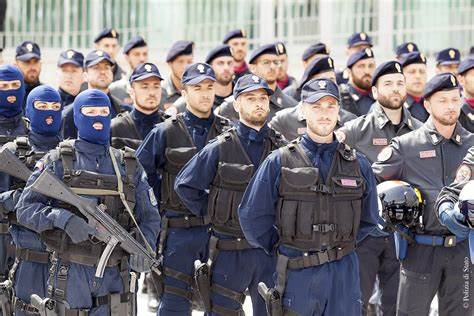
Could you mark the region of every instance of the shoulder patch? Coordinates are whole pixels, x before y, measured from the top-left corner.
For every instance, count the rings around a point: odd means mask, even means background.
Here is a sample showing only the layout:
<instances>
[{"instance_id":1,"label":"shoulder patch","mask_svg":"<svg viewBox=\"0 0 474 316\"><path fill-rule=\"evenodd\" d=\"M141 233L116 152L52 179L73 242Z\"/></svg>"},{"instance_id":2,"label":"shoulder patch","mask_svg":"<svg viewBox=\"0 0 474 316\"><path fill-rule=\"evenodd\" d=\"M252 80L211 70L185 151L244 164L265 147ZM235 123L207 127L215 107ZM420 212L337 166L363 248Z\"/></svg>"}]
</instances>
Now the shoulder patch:
<instances>
[{"instance_id":1,"label":"shoulder patch","mask_svg":"<svg viewBox=\"0 0 474 316\"><path fill-rule=\"evenodd\" d=\"M393 151L391 147L390 146L386 146L378 155L377 158L378 161L383 162L384 162L391 158Z\"/></svg>"},{"instance_id":2,"label":"shoulder patch","mask_svg":"<svg viewBox=\"0 0 474 316\"><path fill-rule=\"evenodd\" d=\"M456 183L463 182L471 180L472 176L471 168L469 166L465 164L461 164L456 173L455 181Z\"/></svg>"}]
</instances>

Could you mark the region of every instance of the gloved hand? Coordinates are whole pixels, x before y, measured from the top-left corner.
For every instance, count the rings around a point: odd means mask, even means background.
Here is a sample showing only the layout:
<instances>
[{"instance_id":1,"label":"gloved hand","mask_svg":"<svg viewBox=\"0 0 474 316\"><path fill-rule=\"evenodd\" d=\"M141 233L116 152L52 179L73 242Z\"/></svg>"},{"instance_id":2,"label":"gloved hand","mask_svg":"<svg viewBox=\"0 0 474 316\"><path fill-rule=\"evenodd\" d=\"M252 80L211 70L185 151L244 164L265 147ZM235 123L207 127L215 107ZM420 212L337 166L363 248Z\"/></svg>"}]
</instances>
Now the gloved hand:
<instances>
[{"instance_id":1,"label":"gloved hand","mask_svg":"<svg viewBox=\"0 0 474 316\"><path fill-rule=\"evenodd\" d=\"M140 255L136 255L132 254L130 257L129 261L130 267L132 270L139 273L148 272L150 271L150 268L146 261L147 261L145 257Z\"/></svg>"},{"instance_id":2,"label":"gloved hand","mask_svg":"<svg viewBox=\"0 0 474 316\"><path fill-rule=\"evenodd\" d=\"M14 207L17 201L17 199L15 202L15 190L11 190L0 193L0 212L6 215L7 214L13 212L14 212Z\"/></svg>"},{"instance_id":3,"label":"gloved hand","mask_svg":"<svg viewBox=\"0 0 474 316\"><path fill-rule=\"evenodd\" d=\"M445 202L440 205L439 210L439 219L440 223L446 227L454 234L459 238L464 239L468 237L469 232L469 228L465 224L465 218L460 212L458 204L454 204L451 202Z\"/></svg>"},{"instance_id":4,"label":"gloved hand","mask_svg":"<svg viewBox=\"0 0 474 316\"><path fill-rule=\"evenodd\" d=\"M79 243L88 240L89 235L93 235L96 231L94 227L92 227L86 223L86 221L79 217L74 215L67 222L64 229L68 236L72 239L73 243Z\"/></svg>"}]
</instances>

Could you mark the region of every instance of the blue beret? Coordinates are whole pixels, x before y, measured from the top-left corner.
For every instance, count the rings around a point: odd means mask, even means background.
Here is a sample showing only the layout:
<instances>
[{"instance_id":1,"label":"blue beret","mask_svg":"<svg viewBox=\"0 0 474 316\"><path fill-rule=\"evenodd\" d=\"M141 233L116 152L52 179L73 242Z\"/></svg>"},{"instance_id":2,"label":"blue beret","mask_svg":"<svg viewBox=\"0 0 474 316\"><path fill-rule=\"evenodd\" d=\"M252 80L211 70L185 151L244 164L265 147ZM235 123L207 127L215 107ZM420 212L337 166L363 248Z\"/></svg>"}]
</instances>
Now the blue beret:
<instances>
[{"instance_id":1,"label":"blue beret","mask_svg":"<svg viewBox=\"0 0 474 316\"><path fill-rule=\"evenodd\" d=\"M140 47L144 47L148 45L147 44L143 37L139 36L134 36L126 43L123 49L124 54L128 54L132 49Z\"/></svg>"},{"instance_id":2,"label":"blue beret","mask_svg":"<svg viewBox=\"0 0 474 316\"><path fill-rule=\"evenodd\" d=\"M471 46L470 48L469 55L474 55L474 46Z\"/></svg>"},{"instance_id":3,"label":"blue beret","mask_svg":"<svg viewBox=\"0 0 474 316\"><path fill-rule=\"evenodd\" d=\"M462 61L459 66L458 69L458 73L461 74L462 74L468 71L469 70L474 68L474 56L470 56Z\"/></svg>"},{"instance_id":4,"label":"blue beret","mask_svg":"<svg viewBox=\"0 0 474 316\"><path fill-rule=\"evenodd\" d=\"M334 62L332 58L328 56L322 56L315 59L306 67L303 75L301 81L300 86L302 86L313 76L320 73L330 71L334 71Z\"/></svg>"},{"instance_id":5,"label":"blue beret","mask_svg":"<svg viewBox=\"0 0 474 316\"><path fill-rule=\"evenodd\" d=\"M454 48L447 48L437 53L436 57L436 61L438 65L457 64L461 63L460 62L460 52L458 49Z\"/></svg>"},{"instance_id":6,"label":"blue beret","mask_svg":"<svg viewBox=\"0 0 474 316\"><path fill-rule=\"evenodd\" d=\"M443 73L435 75L431 80L429 80L426 84L424 89L423 96L425 99L435 93L439 91L448 90L458 89L459 91L460 86L456 76L451 73Z\"/></svg>"},{"instance_id":7,"label":"blue beret","mask_svg":"<svg viewBox=\"0 0 474 316\"><path fill-rule=\"evenodd\" d=\"M329 55L329 50L325 44L320 42L310 45L308 48L307 47L303 53L302 58L303 61L306 61L316 54L320 54Z\"/></svg>"},{"instance_id":8,"label":"blue beret","mask_svg":"<svg viewBox=\"0 0 474 316\"><path fill-rule=\"evenodd\" d=\"M236 99L240 94L253 91L260 89L264 89L268 95L273 95L274 91L270 89L266 81L258 76L251 74L246 74L238 79L234 87L233 92L234 99Z\"/></svg>"},{"instance_id":9,"label":"blue beret","mask_svg":"<svg viewBox=\"0 0 474 316\"><path fill-rule=\"evenodd\" d=\"M166 59L166 62L170 62L182 55L191 55L193 54L194 42L185 40L180 40L176 42L172 44L172 46L168 52Z\"/></svg>"},{"instance_id":10,"label":"blue beret","mask_svg":"<svg viewBox=\"0 0 474 316\"><path fill-rule=\"evenodd\" d=\"M94 50L87 54L85 58L84 63L84 68L87 68L95 65L105 60L105 61L109 62L112 66L115 64L111 58L110 55L105 52L101 50Z\"/></svg>"},{"instance_id":11,"label":"blue beret","mask_svg":"<svg viewBox=\"0 0 474 316\"><path fill-rule=\"evenodd\" d=\"M396 56L399 57L403 55L404 54L406 54L414 52L419 52L418 46L415 43L411 42L406 42L401 44L396 47L395 52Z\"/></svg>"},{"instance_id":12,"label":"blue beret","mask_svg":"<svg viewBox=\"0 0 474 316\"><path fill-rule=\"evenodd\" d=\"M359 45L369 45L371 48L373 45L372 40L370 36L363 32L357 32L359 33L355 33L350 36L347 42L348 47L351 47Z\"/></svg>"},{"instance_id":13,"label":"blue beret","mask_svg":"<svg viewBox=\"0 0 474 316\"><path fill-rule=\"evenodd\" d=\"M339 90L337 85L332 81L328 79L312 79L305 84L302 89L301 96L301 100L306 103L314 103L326 96L331 96L335 98L339 102L340 98L339 97Z\"/></svg>"},{"instance_id":14,"label":"blue beret","mask_svg":"<svg viewBox=\"0 0 474 316\"><path fill-rule=\"evenodd\" d=\"M226 44L221 44L210 51L207 55L205 61L206 63L211 64L211 62L215 59L219 57L226 56L232 57L232 51L230 46Z\"/></svg>"},{"instance_id":15,"label":"blue beret","mask_svg":"<svg viewBox=\"0 0 474 316\"><path fill-rule=\"evenodd\" d=\"M227 44L231 39L236 38L247 38L245 30L241 29L236 29L231 31L230 31L224 36L223 40L223 44Z\"/></svg>"},{"instance_id":16,"label":"blue beret","mask_svg":"<svg viewBox=\"0 0 474 316\"><path fill-rule=\"evenodd\" d=\"M400 60L401 61L399 61L403 68L411 64L426 64L427 61L425 56L421 53L418 51L414 52L401 55Z\"/></svg>"},{"instance_id":17,"label":"blue beret","mask_svg":"<svg viewBox=\"0 0 474 316\"><path fill-rule=\"evenodd\" d=\"M371 85L374 86L376 85L377 81L380 77L384 75L398 73L403 75L402 71L402 67L400 63L397 61L388 61L379 65L375 70L372 77Z\"/></svg>"},{"instance_id":18,"label":"blue beret","mask_svg":"<svg viewBox=\"0 0 474 316\"><path fill-rule=\"evenodd\" d=\"M196 63L187 66L183 74L181 82L184 85L196 85L204 80L209 79L216 82L215 74L212 68L209 64L205 63Z\"/></svg>"},{"instance_id":19,"label":"blue beret","mask_svg":"<svg viewBox=\"0 0 474 316\"><path fill-rule=\"evenodd\" d=\"M364 48L366 49L362 49L357 52L353 53L349 58L347 62L347 67L350 68L357 62L361 60L370 58L374 58L373 51L369 48Z\"/></svg>"},{"instance_id":20,"label":"blue beret","mask_svg":"<svg viewBox=\"0 0 474 316\"><path fill-rule=\"evenodd\" d=\"M252 52L249 59L249 63L251 64L260 56L264 54L280 55L278 54L280 54L276 44L272 43L273 44L268 44L260 46L254 50Z\"/></svg>"},{"instance_id":21,"label":"blue beret","mask_svg":"<svg viewBox=\"0 0 474 316\"><path fill-rule=\"evenodd\" d=\"M94 39L94 43L96 43L100 41L101 39L106 38L114 38L118 40L119 40L119 34L116 29L112 28L104 28L104 29L100 31Z\"/></svg>"},{"instance_id":22,"label":"blue beret","mask_svg":"<svg viewBox=\"0 0 474 316\"><path fill-rule=\"evenodd\" d=\"M161 80L163 80L163 79L156 65L152 63L145 63L137 66L133 71L129 79L130 83L137 81L146 79L151 77L155 77Z\"/></svg>"},{"instance_id":23,"label":"blue beret","mask_svg":"<svg viewBox=\"0 0 474 316\"><path fill-rule=\"evenodd\" d=\"M20 60L21 61L27 61L34 58L39 59L41 59L41 53L39 45L37 43L30 41L23 41L16 49L16 59Z\"/></svg>"},{"instance_id":24,"label":"blue beret","mask_svg":"<svg viewBox=\"0 0 474 316\"><path fill-rule=\"evenodd\" d=\"M78 67L82 68L84 65L84 56L82 53L72 49L71 49L61 52L56 66L60 67L66 64L72 64Z\"/></svg>"}]
</instances>

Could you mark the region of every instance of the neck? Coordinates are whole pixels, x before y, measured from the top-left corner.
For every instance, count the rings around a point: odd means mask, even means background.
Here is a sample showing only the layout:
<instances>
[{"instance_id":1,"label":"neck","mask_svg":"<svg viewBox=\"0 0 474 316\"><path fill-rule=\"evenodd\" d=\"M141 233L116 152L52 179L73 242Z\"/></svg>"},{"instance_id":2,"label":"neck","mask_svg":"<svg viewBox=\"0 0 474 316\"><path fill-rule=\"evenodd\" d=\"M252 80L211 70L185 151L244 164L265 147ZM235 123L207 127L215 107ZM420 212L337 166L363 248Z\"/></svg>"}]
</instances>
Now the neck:
<instances>
[{"instance_id":1,"label":"neck","mask_svg":"<svg viewBox=\"0 0 474 316\"><path fill-rule=\"evenodd\" d=\"M190 106L187 103L186 108L190 113L191 113L197 117L202 119L206 119L210 117L211 113L212 110L209 110L209 111L205 113L199 112L195 110Z\"/></svg>"},{"instance_id":2,"label":"neck","mask_svg":"<svg viewBox=\"0 0 474 316\"><path fill-rule=\"evenodd\" d=\"M216 81L215 88L215 93L217 96L224 97L229 96L232 92L232 82L230 82L226 85L222 85L217 82Z\"/></svg>"},{"instance_id":3,"label":"neck","mask_svg":"<svg viewBox=\"0 0 474 316\"><path fill-rule=\"evenodd\" d=\"M319 144L330 143L331 143L334 141L334 137L333 133L328 134L330 135L324 136L318 135L313 132L308 128L307 131L308 136L315 142Z\"/></svg>"},{"instance_id":4,"label":"neck","mask_svg":"<svg viewBox=\"0 0 474 316\"><path fill-rule=\"evenodd\" d=\"M256 130L259 131L265 126L265 123L260 125L253 124L249 122L244 120L244 118L243 120L241 117L239 121L244 125L251 128Z\"/></svg>"},{"instance_id":5,"label":"neck","mask_svg":"<svg viewBox=\"0 0 474 316\"><path fill-rule=\"evenodd\" d=\"M181 82L181 81L173 72L171 75L171 80L177 91L181 94L181 90L183 89Z\"/></svg>"},{"instance_id":6,"label":"neck","mask_svg":"<svg viewBox=\"0 0 474 316\"><path fill-rule=\"evenodd\" d=\"M454 132L456 125L456 123L452 125L447 126L442 124L435 120L432 120L435 128L438 132L441 135L446 139L450 139L452 136Z\"/></svg>"},{"instance_id":7,"label":"neck","mask_svg":"<svg viewBox=\"0 0 474 316\"><path fill-rule=\"evenodd\" d=\"M243 66L245 62L245 60L237 61L233 60L235 61L234 67L237 68L239 68Z\"/></svg>"},{"instance_id":8,"label":"neck","mask_svg":"<svg viewBox=\"0 0 474 316\"><path fill-rule=\"evenodd\" d=\"M402 119L402 112L403 114L402 107L401 107L398 109L391 109L381 106L381 107L385 114L389 119L392 123L394 125L399 125Z\"/></svg>"},{"instance_id":9,"label":"neck","mask_svg":"<svg viewBox=\"0 0 474 316\"><path fill-rule=\"evenodd\" d=\"M96 89L101 91L105 93L106 94L110 93L109 92L109 88L108 87L104 89L92 86L89 83L88 85L88 89Z\"/></svg>"},{"instance_id":10,"label":"neck","mask_svg":"<svg viewBox=\"0 0 474 316\"><path fill-rule=\"evenodd\" d=\"M465 99L474 99L474 94L472 93L470 93L466 90L464 90L464 95Z\"/></svg>"},{"instance_id":11,"label":"neck","mask_svg":"<svg viewBox=\"0 0 474 316\"><path fill-rule=\"evenodd\" d=\"M65 92L73 96L76 96L80 91L80 87L77 89L75 89L63 87L60 86L60 90L61 89Z\"/></svg>"},{"instance_id":12,"label":"neck","mask_svg":"<svg viewBox=\"0 0 474 316\"><path fill-rule=\"evenodd\" d=\"M365 90L359 87L351 81L350 83L355 90L359 93L363 95L368 95L370 92L370 90Z\"/></svg>"},{"instance_id":13,"label":"neck","mask_svg":"<svg viewBox=\"0 0 474 316\"><path fill-rule=\"evenodd\" d=\"M277 81L275 81L271 83L267 82L270 89L274 91L276 90L277 86Z\"/></svg>"},{"instance_id":14,"label":"neck","mask_svg":"<svg viewBox=\"0 0 474 316\"><path fill-rule=\"evenodd\" d=\"M421 98L423 95L423 93L421 92L417 92L407 91L408 94L413 97L417 98Z\"/></svg>"},{"instance_id":15,"label":"neck","mask_svg":"<svg viewBox=\"0 0 474 316\"><path fill-rule=\"evenodd\" d=\"M149 115L154 113L159 109L157 108L151 110L147 110L141 107L135 103L133 105L135 110L146 115Z\"/></svg>"}]
</instances>

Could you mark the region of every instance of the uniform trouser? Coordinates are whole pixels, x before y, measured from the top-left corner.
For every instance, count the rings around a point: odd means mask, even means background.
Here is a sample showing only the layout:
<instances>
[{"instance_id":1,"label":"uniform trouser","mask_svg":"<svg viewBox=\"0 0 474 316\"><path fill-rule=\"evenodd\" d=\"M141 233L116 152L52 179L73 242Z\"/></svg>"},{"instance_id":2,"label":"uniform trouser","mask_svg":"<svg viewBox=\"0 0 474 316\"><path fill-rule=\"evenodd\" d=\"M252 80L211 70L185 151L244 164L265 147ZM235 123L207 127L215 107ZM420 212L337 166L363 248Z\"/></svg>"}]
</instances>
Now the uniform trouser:
<instances>
[{"instance_id":1,"label":"uniform trouser","mask_svg":"<svg viewBox=\"0 0 474 316\"><path fill-rule=\"evenodd\" d=\"M24 302L29 304L31 295L36 294L43 298L47 298L47 282L49 275L49 265L47 264L38 263L24 260L21 260L18 265L15 272L15 283L14 281L15 296ZM16 310L15 313L16 316L31 315L31 314Z\"/></svg>"},{"instance_id":2,"label":"uniform trouser","mask_svg":"<svg viewBox=\"0 0 474 316\"><path fill-rule=\"evenodd\" d=\"M314 316L321 315L330 316L335 315L356 316L360 316L361 312L361 299L359 277L359 265L357 256L355 251L339 260L312 267L296 270L287 270L287 280L283 298L283 307L303 316Z\"/></svg>"},{"instance_id":3,"label":"uniform trouser","mask_svg":"<svg viewBox=\"0 0 474 316\"><path fill-rule=\"evenodd\" d=\"M106 267L104 273L103 278L99 278L95 277L96 268L84 265L73 263L63 265L59 259L55 267L57 272L67 266L66 294L65 301L70 309L82 309L89 310L89 316L106 316L110 314L110 309L109 305L101 305L97 307L93 307L93 299L115 293L122 293L124 289L119 267ZM58 272L54 276L54 287L58 289Z\"/></svg>"},{"instance_id":4,"label":"uniform trouser","mask_svg":"<svg viewBox=\"0 0 474 316\"><path fill-rule=\"evenodd\" d=\"M369 236L359 243L356 250L359 258L360 270L360 279L363 307L363 315L367 314L367 307L373 292L375 281L378 274L379 280L379 288L382 294L381 298L383 315L385 316L396 315L397 292L399 281L400 264L396 257L393 233L389 236L383 237L375 237Z\"/></svg>"},{"instance_id":5,"label":"uniform trouser","mask_svg":"<svg viewBox=\"0 0 474 316\"><path fill-rule=\"evenodd\" d=\"M212 282L226 288L243 294L248 287L249 290L253 309L253 315L259 316L266 315L266 311L265 302L258 292L258 283L263 282L269 287L273 287L273 275L275 271L276 260L276 256L270 256L260 249L245 249L247 250L225 251L220 251L212 266ZM214 292L213 291L211 297L212 303L233 310L239 310L243 306L238 302ZM210 315L218 315L215 312Z\"/></svg>"},{"instance_id":6,"label":"uniform trouser","mask_svg":"<svg viewBox=\"0 0 474 316\"><path fill-rule=\"evenodd\" d=\"M207 258L209 236L209 225L186 228L169 228L165 248L163 254L163 265L170 268L186 274L190 276L194 276L194 262L199 259L203 263ZM191 315L192 307L191 302L184 297L169 293L165 290L161 299L158 311L158 315L181 315L179 316ZM165 285L177 287L187 290L191 290L189 284L169 276L165 276L164 281Z\"/></svg>"},{"instance_id":7,"label":"uniform trouser","mask_svg":"<svg viewBox=\"0 0 474 316\"><path fill-rule=\"evenodd\" d=\"M432 246L417 244L408 247L406 258L402 262L400 276L400 283L398 291L397 312L398 316L419 315L428 315L433 297L438 294L439 316L463 316L474 315L474 303L472 286L474 285L473 279L473 266L470 261L467 241L464 241L449 249L441 246Z\"/></svg>"}]
</instances>

